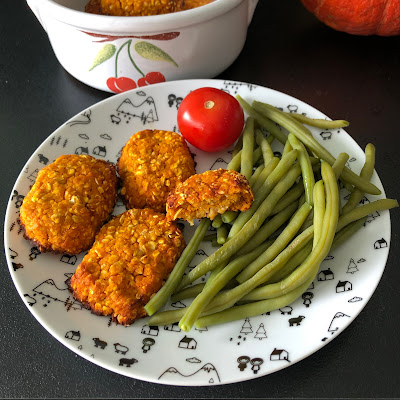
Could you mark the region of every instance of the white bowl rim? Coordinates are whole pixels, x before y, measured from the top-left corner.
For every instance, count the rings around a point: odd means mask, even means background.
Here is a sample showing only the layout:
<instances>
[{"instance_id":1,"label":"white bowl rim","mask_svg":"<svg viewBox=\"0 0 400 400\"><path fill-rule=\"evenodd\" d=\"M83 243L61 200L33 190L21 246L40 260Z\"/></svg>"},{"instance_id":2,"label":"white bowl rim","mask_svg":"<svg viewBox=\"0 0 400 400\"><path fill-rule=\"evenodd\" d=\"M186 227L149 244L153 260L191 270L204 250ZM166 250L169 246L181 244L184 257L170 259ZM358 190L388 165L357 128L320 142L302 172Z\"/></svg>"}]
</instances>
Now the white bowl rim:
<instances>
[{"instance_id":1,"label":"white bowl rim","mask_svg":"<svg viewBox=\"0 0 400 400\"><path fill-rule=\"evenodd\" d=\"M59 21L75 27L97 33L113 33L164 32L174 30L201 23L205 21L213 19L228 12L241 4L244 0L217 0L209 4L192 9L179 12L160 15L148 16L137 16L133 17L123 16L114 16L100 15L87 13L69 8L58 3L54 0L27 0L31 5L45 7L41 9L37 8L42 18L45 16L42 11L46 10L46 14L50 14L50 16Z\"/></svg>"}]
</instances>

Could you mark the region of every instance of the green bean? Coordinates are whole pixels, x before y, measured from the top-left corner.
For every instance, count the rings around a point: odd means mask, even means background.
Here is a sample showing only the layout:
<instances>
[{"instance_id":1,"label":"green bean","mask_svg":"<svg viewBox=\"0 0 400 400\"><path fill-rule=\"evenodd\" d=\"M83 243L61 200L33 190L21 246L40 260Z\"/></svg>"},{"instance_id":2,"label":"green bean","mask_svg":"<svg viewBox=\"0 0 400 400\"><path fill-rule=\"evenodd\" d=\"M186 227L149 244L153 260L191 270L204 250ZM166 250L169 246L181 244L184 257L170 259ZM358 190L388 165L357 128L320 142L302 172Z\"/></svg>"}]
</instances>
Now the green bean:
<instances>
[{"instance_id":1,"label":"green bean","mask_svg":"<svg viewBox=\"0 0 400 400\"><path fill-rule=\"evenodd\" d=\"M297 202L294 202L288 206L277 214L262 226L260 228L255 234L250 241L249 241L235 254L241 255L246 253L254 249L260 244L267 239L289 219L295 212L297 208Z\"/></svg>"},{"instance_id":2,"label":"green bean","mask_svg":"<svg viewBox=\"0 0 400 400\"><path fill-rule=\"evenodd\" d=\"M226 225L224 224L222 224L217 230L217 240L218 244L224 244L227 238L228 234L228 229Z\"/></svg>"},{"instance_id":3,"label":"green bean","mask_svg":"<svg viewBox=\"0 0 400 400\"><path fill-rule=\"evenodd\" d=\"M397 200L391 199L380 199L364 205L358 207L342 215L339 220L338 225L338 231L342 229L345 226L353 222L369 215L373 213L373 212L391 209L399 206Z\"/></svg>"},{"instance_id":4,"label":"green bean","mask_svg":"<svg viewBox=\"0 0 400 400\"><path fill-rule=\"evenodd\" d=\"M248 103L239 95L237 95L236 98L244 110L248 115L253 117L257 121L259 125L265 129L278 140L283 144L286 144L287 138L285 134L271 120L265 117L258 112Z\"/></svg>"},{"instance_id":5,"label":"green bean","mask_svg":"<svg viewBox=\"0 0 400 400\"><path fill-rule=\"evenodd\" d=\"M241 164L242 150L240 150L231 160L228 164L226 168L226 169L231 170L239 171L241 166ZM262 155L261 149L258 147L254 150L253 155L253 165L259 160Z\"/></svg>"},{"instance_id":6,"label":"green bean","mask_svg":"<svg viewBox=\"0 0 400 400\"><path fill-rule=\"evenodd\" d=\"M287 140L285 144L282 152L282 156L286 155L289 152L293 150L293 148L290 142Z\"/></svg>"},{"instance_id":7,"label":"green bean","mask_svg":"<svg viewBox=\"0 0 400 400\"><path fill-rule=\"evenodd\" d=\"M204 242L207 241L211 242L214 239L216 239L216 233L210 233L212 234L205 235L202 241Z\"/></svg>"},{"instance_id":8,"label":"green bean","mask_svg":"<svg viewBox=\"0 0 400 400\"><path fill-rule=\"evenodd\" d=\"M240 213L233 224L228 236L228 239L230 239L240 231L243 226L252 216L256 211L260 205L269 194L284 175L293 164L298 154L297 150L293 150L280 160L279 163L273 171L269 175L265 181L262 185L256 192L254 200L250 209L244 212ZM300 167L294 166L288 171L292 171L293 169L298 172L297 177L300 173Z\"/></svg>"},{"instance_id":9,"label":"green bean","mask_svg":"<svg viewBox=\"0 0 400 400\"><path fill-rule=\"evenodd\" d=\"M322 129L338 129L349 126L349 122L344 120L333 120L317 119L309 118L302 114L292 113L290 113L290 116L300 122L307 125Z\"/></svg>"},{"instance_id":10,"label":"green bean","mask_svg":"<svg viewBox=\"0 0 400 400\"><path fill-rule=\"evenodd\" d=\"M244 282L253 276L263 267L274 259L288 244L296 234L313 207L306 202L295 214L289 223L266 252L255 261L247 266L236 278L239 283L243 283Z\"/></svg>"},{"instance_id":11,"label":"green bean","mask_svg":"<svg viewBox=\"0 0 400 400\"><path fill-rule=\"evenodd\" d=\"M248 117L246 121L245 127L243 133L243 143L241 161L241 168L240 172L248 179L251 177L253 169L253 162L252 155L254 151L254 120L252 117Z\"/></svg>"},{"instance_id":12,"label":"green bean","mask_svg":"<svg viewBox=\"0 0 400 400\"><path fill-rule=\"evenodd\" d=\"M288 140L293 149L298 150L298 157L302 172L303 181L305 192L306 201L308 204L313 205L313 190L315 182L314 174L312 168L311 162L308 154L303 144L291 133L288 136Z\"/></svg>"},{"instance_id":13,"label":"green bean","mask_svg":"<svg viewBox=\"0 0 400 400\"><path fill-rule=\"evenodd\" d=\"M255 195L262 186L268 177L277 166L278 165L280 161L278 157L273 157L270 162L266 165L259 175L258 177L251 187L252 187L253 192Z\"/></svg>"},{"instance_id":14,"label":"green bean","mask_svg":"<svg viewBox=\"0 0 400 400\"><path fill-rule=\"evenodd\" d=\"M313 248L315 248L319 240L320 240L323 229L324 216L325 212L325 193L324 184L322 180L315 183L314 190L314 216L313 214L314 220L314 231Z\"/></svg>"},{"instance_id":15,"label":"green bean","mask_svg":"<svg viewBox=\"0 0 400 400\"><path fill-rule=\"evenodd\" d=\"M218 242L216 236L215 239L212 240L212 247L221 247L221 246Z\"/></svg>"},{"instance_id":16,"label":"green bean","mask_svg":"<svg viewBox=\"0 0 400 400\"><path fill-rule=\"evenodd\" d=\"M148 315L152 315L164 305L175 289L178 285L187 267L195 255L197 250L209 227L210 227L211 221L205 218L206 219L202 219L190 241L184 250L167 280L160 290L156 293L144 307Z\"/></svg>"},{"instance_id":17,"label":"green bean","mask_svg":"<svg viewBox=\"0 0 400 400\"><path fill-rule=\"evenodd\" d=\"M369 143L365 149L365 163L360 173L360 177L370 180L372 176L374 170L375 162L375 146ZM364 194L364 192L356 188L351 194L349 199L342 209L343 213L350 211L358 205Z\"/></svg>"},{"instance_id":18,"label":"green bean","mask_svg":"<svg viewBox=\"0 0 400 400\"><path fill-rule=\"evenodd\" d=\"M190 271L182 280L178 286L176 292L189 284L216 267L220 263L228 259L238 251L255 233L270 214L272 210L281 198L294 183L300 173L300 168L298 165L297 168L291 168L265 199L251 218L234 237L228 241L220 248Z\"/></svg>"},{"instance_id":19,"label":"green bean","mask_svg":"<svg viewBox=\"0 0 400 400\"><path fill-rule=\"evenodd\" d=\"M151 326L160 326L172 324L177 322L182 318L185 313L185 308L181 309L169 310L157 313L151 316L147 322L146 325Z\"/></svg>"},{"instance_id":20,"label":"green bean","mask_svg":"<svg viewBox=\"0 0 400 400\"><path fill-rule=\"evenodd\" d=\"M264 117L269 118L282 126L295 135L304 145L310 149L320 158L325 160L332 166L336 159L322 146L313 138L311 133L307 128L300 124L290 116L268 105L255 101L252 104L255 110L261 113ZM343 180L350 183L361 190L367 193L377 195L381 194L381 191L374 185L367 180L362 178L346 167L342 171L341 177Z\"/></svg>"},{"instance_id":21,"label":"green bean","mask_svg":"<svg viewBox=\"0 0 400 400\"><path fill-rule=\"evenodd\" d=\"M238 214L238 212L229 210L223 213L221 217L223 222L226 223L232 223L236 218Z\"/></svg>"},{"instance_id":22,"label":"green bean","mask_svg":"<svg viewBox=\"0 0 400 400\"><path fill-rule=\"evenodd\" d=\"M278 270L283 267L286 263L295 253L303 248L312 239L313 233L313 227L311 227L299 235L272 261L266 265L253 276L251 278L234 288L216 296L206 309L207 314L218 312L230 307L247 294L261 284L265 282Z\"/></svg>"},{"instance_id":23,"label":"green bean","mask_svg":"<svg viewBox=\"0 0 400 400\"><path fill-rule=\"evenodd\" d=\"M223 222L220 214L218 214L212 221L212 226L215 228L219 228L222 224Z\"/></svg>"},{"instance_id":24,"label":"green bean","mask_svg":"<svg viewBox=\"0 0 400 400\"><path fill-rule=\"evenodd\" d=\"M220 272L225 268L228 263L228 261L225 261L219 265L214 269L210 272L210 274L205 283L204 289L205 288L210 285L213 280L219 272Z\"/></svg>"},{"instance_id":25,"label":"green bean","mask_svg":"<svg viewBox=\"0 0 400 400\"><path fill-rule=\"evenodd\" d=\"M264 300L248 304L236 306L226 310L199 318L195 323L196 328L201 328L208 327L213 325L225 323L245 318L259 315L284 307L291 303L304 293L310 285L313 279L308 280L294 290L286 294L272 299Z\"/></svg>"},{"instance_id":26,"label":"green bean","mask_svg":"<svg viewBox=\"0 0 400 400\"><path fill-rule=\"evenodd\" d=\"M343 152L339 154L332 166L333 169L337 180L339 178L349 158L349 154Z\"/></svg>"},{"instance_id":27,"label":"green bean","mask_svg":"<svg viewBox=\"0 0 400 400\"><path fill-rule=\"evenodd\" d=\"M179 323L180 328L184 331L189 331L193 325L193 324L217 293L240 271L249 263L261 255L271 245L272 241L267 241L251 252L236 258L232 261L222 270L216 275L210 285L204 287L204 290L197 296L186 310L185 314L181 319Z\"/></svg>"},{"instance_id":28,"label":"green bean","mask_svg":"<svg viewBox=\"0 0 400 400\"><path fill-rule=\"evenodd\" d=\"M256 141L262 152L264 163L266 165L269 163L274 156L274 154L270 145L268 141L265 137L261 130L257 129L255 132L256 136Z\"/></svg>"},{"instance_id":29,"label":"green bean","mask_svg":"<svg viewBox=\"0 0 400 400\"><path fill-rule=\"evenodd\" d=\"M350 237L360 229L365 223L368 217L364 217L351 223L346 226L336 233L333 244L332 243L331 251L335 250L338 247L346 241ZM340 217L339 220L340 222Z\"/></svg>"},{"instance_id":30,"label":"green bean","mask_svg":"<svg viewBox=\"0 0 400 400\"><path fill-rule=\"evenodd\" d=\"M257 167L248 181L249 181L249 185L252 187L256 181L262 171L265 167L264 163L263 165L262 163L261 165Z\"/></svg>"},{"instance_id":31,"label":"green bean","mask_svg":"<svg viewBox=\"0 0 400 400\"><path fill-rule=\"evenodd\" d=\"M276 205L271 214L272 215L276 215L288 206L294 202L299 199L304 192L304 186L301 180L281 198L280 202Z\"/></svg>"},{"instance_id":32,"label":"green bean","mask_svg":"<svg viewBox=\"0 0 400 400\"><path fill-rule=\"evenodd\" d=\"M243 131L242 133L238 139L232 152L232 158L242 149L243 141Z\"/></svg>"}]
</instances>

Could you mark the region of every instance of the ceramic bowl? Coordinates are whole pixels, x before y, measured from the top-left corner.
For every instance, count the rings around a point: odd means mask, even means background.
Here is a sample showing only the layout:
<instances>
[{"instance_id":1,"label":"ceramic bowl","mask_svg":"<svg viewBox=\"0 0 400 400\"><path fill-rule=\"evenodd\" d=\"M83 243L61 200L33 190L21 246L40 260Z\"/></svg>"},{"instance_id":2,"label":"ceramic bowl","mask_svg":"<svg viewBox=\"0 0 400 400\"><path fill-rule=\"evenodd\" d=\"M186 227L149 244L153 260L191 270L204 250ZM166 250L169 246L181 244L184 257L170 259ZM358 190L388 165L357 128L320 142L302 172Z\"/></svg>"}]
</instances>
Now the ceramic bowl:
<instances>
[{"instance_id":1,"label":"ceramic bowl","mask_svg":"<svg viewBox=\"0 0 400 400\"><path fill-rule=\"evenodd\" d=\"M47 33L56 56L63 67L74 77L88 85L101 90L112 92L119 92L159 82L195 78L213 78L233 63L240 53L245 43L248 25L250 24L258 0L216 0L209 4L193 9L164 15L129 17L117 17L84 13L84 7L88 0L27 0L28 4Z\"/></svg>"}]
</instances>

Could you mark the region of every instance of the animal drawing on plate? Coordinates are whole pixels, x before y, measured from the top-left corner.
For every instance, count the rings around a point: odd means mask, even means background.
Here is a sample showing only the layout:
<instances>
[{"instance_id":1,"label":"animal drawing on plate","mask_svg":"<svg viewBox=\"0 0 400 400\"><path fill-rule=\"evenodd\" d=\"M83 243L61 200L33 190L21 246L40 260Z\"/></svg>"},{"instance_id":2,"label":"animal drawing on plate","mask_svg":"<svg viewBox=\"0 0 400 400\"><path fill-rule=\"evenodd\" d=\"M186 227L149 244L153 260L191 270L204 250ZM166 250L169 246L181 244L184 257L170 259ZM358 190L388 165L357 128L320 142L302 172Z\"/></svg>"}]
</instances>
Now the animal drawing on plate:
<instances>
[{"instance_id":1,"label":"animal drawing on plate","mask_svg":"<svg viewBox=\"0 0 400 400\"><path fill-rule=\"evenodd\" d=\"M143 124L150 123L158 121L158 116L154 98L150 96L145 99L141 98L140 99L136 98L132 100L128 98L123 101L117 108L115 113L110 116L112 123L119 125L120 123L124 123L129 124L133 118L138 118Z\"/></svg>"},{"instance_id":2,"label":"animal drawing on plate","mask_svg":"<svg viewBox=\"0 0 400 400\"><path fill-rule=\"evenodd\" d=\"M56 284L54 280L50 278L45 280L38 285L32 289L32 294L27 294L31 298L35 300L35 304L41 305L44 307L46 307L53 302L56 304L63 304L67 311L74 310L82 310L83 308L81 303L74 299L70 293L66 282L72 274L70 273L65 273L64 276L67 277L67 280L61 283Z\"/></svg>"},{"instance_id":3,"label":"animal drawing on plate","mask_svg":"<svg viewBox=\"0 0 400 400\"><path fill-rule=\"evenodd\" d=\"M129 348L126 346L119 343L114 343L114 348L116 353L120 353L124 355L129 351Z\"/></svg>"},{"instance_id":4,"label":"animal drawing on plate","mask_svg":"<svg viewBox=\"0 0 400 400\"><path fill-rule=\"evenodd\" d=\"M93 338L94 343L94 347L99 348L103 350L105 349L108 344L104 341L99 338Z\"/></svg>"},{"instance_id":5,"label":"animal drawing on plate","mask_svg":"<svg viewBox=\"0 0 400 400\"><path fill-rule=\"evenodd\" d=\"M160 381L164 381L168 382L172 381L177 381L187 384L192 381L198 384L212 384L221 382L219 374L215 366L210 363L206 363L200 368L196 370L187 372L185 367L185 371L181 371L174 367L170 367L161 374L158 379Z\"/></svg>"}]
</instances>

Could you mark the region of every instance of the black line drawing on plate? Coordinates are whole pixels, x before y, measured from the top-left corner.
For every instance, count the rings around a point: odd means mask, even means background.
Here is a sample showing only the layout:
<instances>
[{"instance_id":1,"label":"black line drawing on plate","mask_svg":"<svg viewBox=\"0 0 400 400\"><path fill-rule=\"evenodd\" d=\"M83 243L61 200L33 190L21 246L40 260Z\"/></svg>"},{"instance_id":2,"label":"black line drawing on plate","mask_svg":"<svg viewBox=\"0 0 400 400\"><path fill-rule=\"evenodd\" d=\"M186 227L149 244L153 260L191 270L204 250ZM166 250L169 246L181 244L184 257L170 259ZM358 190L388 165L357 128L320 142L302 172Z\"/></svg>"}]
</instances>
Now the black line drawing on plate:
<instances>
[{"instance_id":1,"label":"black line drawing on plate","mask_svg":"<svg viewBox=\"0 0 400 400\"><path fill-rule=\"evenodd\" d=\"M231 91L232 89L233 93L233 94L237 94L239 89L243 86L245 87L247 86L249 90L250 91L251 91L256 88L257 88L257 86L252 84L237 82L228 81L224 81L223 85L225 86L220 90L222 90L232 94Z\"/></svg>"},{"instance_id":2,"label":"black line drawing on plate","mask_svg":"<svg viewBox=\"0 0 400 400\"><path fill-rule=\"evenodd\" d=\"M347 318L350 318L350 316L341 312L337 312L334 316L328 328L328 333L329 331L332 335L333 334L346 324L347 320Z\"/></svg>"},{"instance_id":3,"label":"black line drawing on plate","mask_svg":"<svg viewBox=\"0 0 400 400\"><path fill-rule=\"evenodd\" d=\"M32 183L35 182L35 181L37 177L37 175L39 171L39 169L35 169L30 175L28 175L27 179L31 181Z\"/></svg>"},{"instance_id":4,"label":"black line drawing on plate","mask_svg":"<svg viewBox=\"0 0 400 400\"><path fill-rule=\"evenodd\" d=\"M352 289L352 283L348 281L340 281L340 279L338 283L336 286L336 293L346 292L347 291L351 291Z\"/></svg>"},{"instance_id":5,"label":"black line drawing on plate","mask_svg":"<svg viewBox=\"0 0 400 400\"><path fill-rule=\"evenodd\" d=\"M239 345L241 344L241 340L242 342L246 341L246 336L238 335L237 338L237 340L236 344ZM229 341L233 342L234 338L232 337L230 337Z\"/></svg>"},{"instance_id":6,"label":"black line drawing on plate","mask_svg":"<svg viewBox=\"0 0 400 400\"><path fill-rule=\"evenodd\" d=\"M107 140L112 140L112 137L106 133L104 133L100 135L100 138Z\"/></svg>"},{"instance_id":7,"label":"black line drawing on plate","mask_svg":"<svg viewBox=\"0 0 400 400\"><path fill-rule=\"evenodd\" d=\"M155 340L151 338L145 338L144 340L143 338L142 345L143 343L142 349L143 353L147 353L147 351L151 350L151 345L152 347L155 343Z\"/></svg>"},{"instance_id":8,"label":"black line drawing on plate","mask_svg":"<svg viewBox=\"0 0 400 400\"><path fill-rule=\"evenodd\" d=\"M158 380L164 380L169 381L171 376L173 376L175 380L179 377L184 381L194 380L197 383L209 383L211 384L215 382L221 382L218 371L213 364L207 363L197 370L189 374L185 374L181 373L178 369L174 367L170 367L166 370L159 376Z\"/></svg>"},{"instance_id":9,"label":"black line drawing on plate","mask_svg":"<svg viewBox=\"0 0 400 400\"><path fill-rule=\"evenodd\" d=\"M17 236L18 235L20 235L24 230L20 222L19 218L17 218L16 221L12 222L12 225L11 223L9 231L11 232L16 227L14 226L18 226Z\"/></svg>"},{"instance_id":10,"label":"black line drawing on plate","mask_svg":"<svg viewBox=\"0 0 400 400\"><path fill-rule=\"evenodd\" d=\"M157 326L152 326L144 325L141 330L141 333L147 335L154 336L158 336L159 332L159 327Z\"/></svg>"},{"instance_id":11,"label":"black line drawing on plate","mask_svg":"<svg viewBox=\"0 0 400 400\"><path fill-rule=\"evenodd\" d=\"M81 146L77 148L76 147L75 154L78 155L84 154L88 155L89 154L89 150L88 147L85 147Z\"/></svg>"},{"instance_id":12,"label":"black line drawing on plate","mask_svg":"<svg viewBox=\"0 0 400 400\"><path fill-rule=\"evenodd\" d=\"M101 146L99 145L93 149L92 154L97 155L95 156L105 157L107 153L106 148L105 146Z\"/></svg>"},{"instance_id":13,"label":"black line drawing on plate","mask_svg":"<svg viewBox=\"0 0 400 400\"><path fill-rule=\"evenodd\" d=\"M251 323L250 322L249 318L246 318L242 326L240 333L244 333L246 335L253 332Z\"/></svg>"},{"instance_id":14,"label":"black line drawing on plate","mask_svg":"<svg viewBox=\"0 0 400 400\"><path fill-rule=\"evenodd\" d=\"M379 212L377 211L367 216L367 218L364 224L365 227L366 225L366 224L371 222L373 221L380 216Z\"/></svg>"},{"instance_id":15,"label":"black line drawing on plate","mask_svg":"<svg viewBox=\"0 0 400 400\"><path fill-rule=\"evenodd\" d=\"M264 360L261 358L252 358L250 362L252 365L251 371L252 370L254 374L257 374L260 369L262 364L263 364Z\"/></svg>"},{"instance_id":16,"label":"black line drawing on plate","mask_svg":"<svg viewBox=\"0 0 400 400\"><path fill-rule=\"evenodd\" d=\"M178 345L179 348L189 349L193 349L193 350L197 348L197 341L193 338L188 337L185 335L183 339L181 339Z\"/></svg>"},{"instance_id":17,"label":"black line drawing on plate","mask_svg":"<svg viewBox=\"0 0 400 400\"><path fill-rule=\"evenodd\" d=\"M31 261L37 258L37 256L41 254L41 253L37 247L32 247L30 251L29 257L29 261L30 259Z\"/></svg>"},{"instance_id":18,"label":"black line drawing on plate","mask_svg":"<svg viewBox=\"0 0 400 400\"><path fill-rule=\"evenodd\" d=\"M107 345L108 345L107 342L104 341L98 338L93 338L94 343L94 347L99 348L103 350L104 350Z\"/></svg>"},{"instance_id":19,"label":"black line drawing on plate","mask_svg":"<svg viewBox=\"0 0 400 400\"><path fill-rule=\"evenodd\" d=\"M201 333L205 331L208 331L208 328L207 327L203 327L199 328L195 327L195 330L199 331Z\"/></svg>"},{"instance_id":20,"label":"black line drawing on plate","mask_svg":"<svg viewBox=\"0 0 400 400\"><path fill-rule=\"evenodd\" d=\"M35 299L28 294L24 294L25 295L23 296L27 298L27 302L29 306L34 306L32 305L36 304L36 299Z\"/></svg>"},{"instance_id":21,"label":"black line drawing on plate","mask_svg":"<svg viewBox=\"0 0 400 400\"><path fill-rule=\"evenodd\" d=\"M312 303L311 301L314 296L315 295L311 292L307 292L309 291L306 292L302 294L303 304L308 308L311 304Z\"/></svg>"},{"instance_id":22,"label":"black line drawing on plate","mask_svg":"<svg viewBox=\"0 0 400 400\"><path fill-rule=\"evenodd\" d=\"M84 140L88 140L90 139L88 135L84 133L82 133L78 134L79 137Z\"/></svg>"},{"instance_id":23,"label":"black line drawing on plate","mask_svg":"<svg viewBox=\"0 0 400 400\"><path fill-rule=\"evenodd\" d=\"M335 258L333 257L335 256L329 255L327 255L324 260L325 261L329 261Z\"/></svg>"},{"instance_id":24,"label":"black line drawing on plate","mask_svg":"<svg viewBox=\"0 0 400 400\"><path fill-rule=\"evenodd\" d=\"M277 361L284 360L288 362L290 362L289 358L289 354L286 350L282 349L278 349L276 348L271 352L270 357L270 361Z\"/></svg>"},{"instance_id":25,"label":"black line drawing on plate","mask_svg":"<svg viewBox=\"0 0 400 400\"><path fill-rule=\"evenodd\" d=\"M65 335L65 338L76 341L80 341L81 336L80 331L69 330L71 331L67 331Z\"/></svg>"},{"instance_id":26,"label":"black line drawing on plate","mask_svg":"<svg viewBox=\"0 0 400 400\"><path fill-rule=\"evenodd\" d=\"M353 303L358 302L364 300L360 297L355 296L355 297L352 298L348 300L349 303Z\"/></svg>"},{"instance_id":27,"label":"black line drawing on plate","mask_svg":"<svg viewBox=\"0 0 400 400\"><path fill-rule=\"evenodd\" d=\"M362 258L361 257L358 261L357 259L357 263L361 263L366 262L366 259Z\"/></svg>"},{"instance_id":28,"label":"black line drawing on plate","mask_svg":"<svg viewBox=\"0 0 400 400\"><path fill-rule=\"evenodd\" d=\"M305 317L300 315L298 317L292 318L291 318L288 320L289 324L290 327L295 326L300 326L300 325L302 321Z\"/></svg>"},{"instance_id":29,"label":"black line drawing on plate","mask_svg":"<svg viewBox=\"0 0 400 400\"><path fill-rule=\"evenodd\" d=\"M181 330L179 326L179 322L175 322L175 323L169 325L165 325L164 328L164 330L176 332L180 332Z\"/></svg>"},{"instance_id":30,"label":"black line drawing on plate","mask_svg":"<svg viewBox=\"0 0 400 400\"><path fill-rule=\"evenodd\" d=\"M226 168L226 167L228 164L228 162L223 159L224 158L218 157L213 163L209 169L211 170L215 170L221 168Z\"/></svg>"},{"instance_id":31,"label":"black line drawing on plate","mask_svg":"<svg viewBox=\"0 0 400 400\"><path fill-rule=\"evenodd\" d=\"M183 302L179 301L178 301L171 303L171 306L175 308L182 309L182 308L186 308L186 306Z\"/></svg>"},{"instance_id":32,"label":"black line drawing on plate","mask_svg":"<svg viewBox=\"0 0 400 400\"><path fill-rule=\"evenodd\" d=\"M169 94L168 97L168 103L169 107L172 107L175 103L176 105L176 109L178 109L183 99L182 97L178 97L174 94Z\"/></svg>"},{"instance_id":33,"label":"black line drawing on plate","mask_svg":"<svg viewBox=\"0 0 400 400\"><path fill-rule=\"evenodd\" d=\"M9 249L8 247L10 253L10 257L11 259L15 259L18 255L18 253L9 247Z\"/></svg>"},{"instance_id":34,"label":"black line drawing on plate","mask_svg":"<svg viewBox=\"0 0 400 400\"><path fill-rule=\"evenodd\" d=\"M318 277L318 281L322 281L333 280L334 278L334 273L328 268L327 270L323 270L319 272Z\"/></svg>"},{"instance_id":35,"label":"black line drawing on plate","mask_svg":"<svg viewBox=\"0 0 400 400\"><path fill-rule=\"evenodd\" d=\"M90 108L79 115L76 120L71 121L67 123L70 127L74 126L75 125L86 125L90 123L91 121L91 112Z\"/></svg>"},{"instance_id":36,"label":"black line drawing on plate","mask_svg":"<svg viewBox=\"0 0 400 400\"><path fill-rule=\"evenodd\" d=\"M246 356L241 356L237 358L238 366L238 367L242 373L247 367L247 365L250 361L250 357Z\"/></svg>"},{"instance_id":37,"label":"black line drawing on plate","mask_svg":"<svg viewBox=\"0 0 400 400\"><path fill-rule=\"evenodd\" d=\"M129 359L125 358L121 358L120 360L119 358L119 366L124 366L130 368L133 364L138 363L138 362L139 361L134 358Z\"/></svg>"},{"instance_id":38,"label":"black line drawing on plate","mask_svg":"<svg viewBox=\"0 0 400 400\"><path fill-rule=\"evenodd\" d=\"M15 206L17 209L20 208L23 202L23 200L25 196L19 194L17 190L14 190L11 199L11 201L15 200L14 201Z\"/></svg>"},{"instance_id":39,"label":"black line drawing on plate","mask_svg":"<svg viewBox=\"0 0 400 400\"><path fill-rule=\"evenodd\" d=\"M192 358L187 358L186 361L192 363L201 363L201 360L195 357L190 357Z\"/></svg>"},{"instance_id":40,"label":"black line drawing on plate","mask_svg":"<svg viewBox=\"0 0 400 400\"><path fill-rule=\"evenodd\" d=\"M330 140L332 137L332 132L326 131L324 131L320 133L320 137L321 136L323 140Z\"/></svg>"},{"instance_id":41,"label":"black line drawing on plate","mask_svg":"<svg viewBox=\"0 0 400 400\"><path fill-rule=\"evenodd\" d=\"M355 272L359 271L355 262L353 259L354 258L351 258L348 266L347 269L346 273L354 274Z\"/></svg>"},{"instance_id":42,"label":"black line drawing on plate","mask_svg":"<svg viewBox=\"0 0 400 400\"><path fill-rule=\"evenodd\" d=\"M287 105L287 109L288 109L290 113L297 113L298 109L298 106L296 105Z\"/></svg>"},{"instance_id":43,"label":"black line drawing on plate","mask_svg":"<svg viewBox=\"0 0 400 400\"><path fill-rule=\"evenodd\" d=\"M140 99L140 102L135 104L129 99L125 99L119 106L116 110L116 114L110 115L112 123L119 124L123 121L129 123L132 118L139 118L143 124L149 123L153 122L158 121L158 116L154 100L150 95L144 100Z\"/></svg>"},{"instance_id":44,"label":"black line drawing on plate","mask_svg":"<svg viewBox=\"0 0 400 400\"><path fill-rule=\"evenodd\" d=\"M114 343L114 348L116 353L120 353L124 355L129 351L129 348L126 346L122 345L119 343Z\"/></svg>"},{"instance_id":45,"label":"black line drawing on plate","mask_svg":"<svg viewBox=\"0 0 400 400\"><path fill-rule=\"evenodd\" d=\"M274 154L274 157L281 158L282 157L282 153L280 151L276 151L272 154Z\"/></svg>"},{"instance_id":46,"label":"black line drawing on plate","mask_svg":"<svg viewBox=\"0 0 400 400\"><path fill-rule=\"evenodd\" d=\"M279 310L281 313L281 315L286 315L284 314L290 315L291 315L291 314L293 310L294 309L290 306L286 306L279 309Z\"/></svg>"},{"instance_id":47,"label":"black line drawing on plate","mask_svg":"<svg viewBox=\"0 0 400 400\"><path fill-rule=\"evenodd\" d=\"M66 263L71 265L75 265L77 261L77 257L78 256L74 255L63 254L60 259L61 262Z\"/></svg>"},{"instance_id":48,"label":"black line drawing on plate","mask_svg":"<svg viewBox=\"0 0 400 400\"><path fill-rule=\"evenodd\" d=\"M23 268L25 267L21 264L19 263L16 263L12 262L13 270L16 271L19 269Z\"/></svg>"},{"instance_id":49,"label":"black line drawing on plate","mask_svg":"<svg viewBox=\"0 0 400 400\"><path fill-rule=\"evenodd\" d=\"M388 247L388 245L387 241L383 238L376 240L374 244L374 249L380 249Z\"/></svg>"},{"instance_id":50,"label":"black line drawing on plate","mask_svg":"<svg viewBox=\"0 0 400 400\"><path fill-rule=\"evenodd\" d=\"M265 328L263 323L261 323L258 328L254 337L260 340L267 338L267 336Z\"/></svg>"},{"instance_id":51,"label":"black line drawing on plate","mask_svg":"<svg viewBox=\"0 0 400 400\"><path fill-rule=\"evenodd\" d=\"M39 163L43 163L41 164L47 165L47 164L49 161L49 159L42 154L38 154L39 162Z\"/></svg>"}]
</instances>

